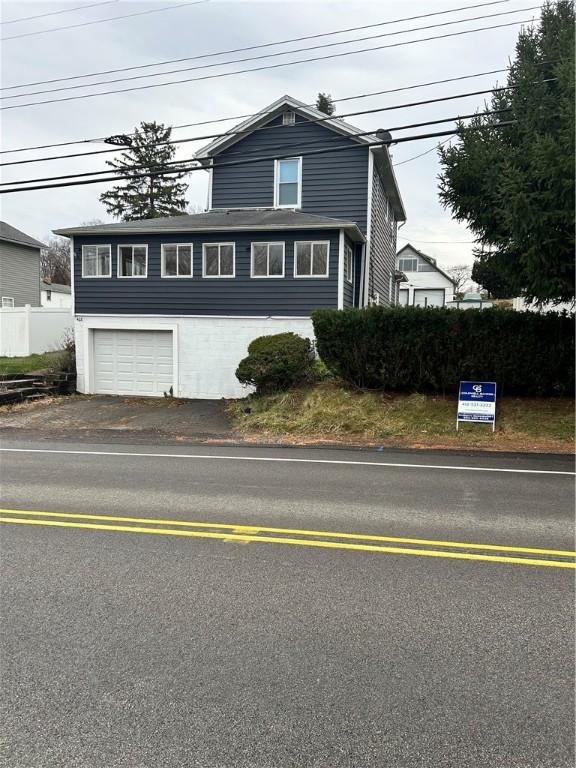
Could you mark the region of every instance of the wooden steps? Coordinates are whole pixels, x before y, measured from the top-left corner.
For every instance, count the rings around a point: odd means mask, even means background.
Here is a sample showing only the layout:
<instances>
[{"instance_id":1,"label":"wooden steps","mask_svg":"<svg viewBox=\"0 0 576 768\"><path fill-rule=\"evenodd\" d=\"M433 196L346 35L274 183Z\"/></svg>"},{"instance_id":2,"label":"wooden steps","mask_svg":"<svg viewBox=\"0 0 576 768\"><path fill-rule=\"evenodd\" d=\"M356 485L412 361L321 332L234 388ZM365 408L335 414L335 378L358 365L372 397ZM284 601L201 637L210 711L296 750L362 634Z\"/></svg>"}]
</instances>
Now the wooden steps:
<instances>
[{"instance_id":1,"label":"wooden steps","mask_svg":"<svg viewBox=\"0 0 576 768\"><path fill-rule=\"evenodd\" d=\"M0 405L24 401L31 401L41 399L50 395L69 394L75 391L76 374L69 372L40 371L27 374L18 373L14 374L0 374Z\"/></svg>"}]
</instances>

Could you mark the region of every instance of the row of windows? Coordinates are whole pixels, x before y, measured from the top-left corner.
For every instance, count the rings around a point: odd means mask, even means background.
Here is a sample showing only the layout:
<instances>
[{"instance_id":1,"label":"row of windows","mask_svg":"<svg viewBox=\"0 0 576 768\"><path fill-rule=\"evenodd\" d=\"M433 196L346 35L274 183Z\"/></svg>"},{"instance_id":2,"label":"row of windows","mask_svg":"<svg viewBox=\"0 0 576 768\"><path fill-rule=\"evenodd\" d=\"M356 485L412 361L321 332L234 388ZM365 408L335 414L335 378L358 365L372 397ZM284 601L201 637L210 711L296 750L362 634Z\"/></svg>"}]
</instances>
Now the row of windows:
<instances>
[{"instance_id":1,"label":"row of windows","mask_svg":"<svg viewBox=\"0 0 576 768\"><path fill-rule=\"evenodd\" d=\"M401 258L398 262L398 269L403 272L432 272L436 271L433 265L422 262L419 262L418 258L413 258Z\"/></svg>"},{"instance_id":2,"label":"row of windows","mask_svg":"<svg viewBox=\"0 0 576 768\"><path fill-rule=\"evenodd\" d=\"M329 276L329 241L300 241L294 243L294 278L324 278ZM251 247L251 278L283 278L285 274L285 242L252 242ZM203 243L202 248L202 278L235 278L235 242ZM165 278L191 278L193 274L193 243L161 244L161 276ZM117 250L117 276L123 278L146 278L148 270L148 245L118 245ZM82 245L82 278L106 278L112 276L111 245ZM346 281L353 282L353 260L352 249L346 244L344 267Z\"/></svg>"}]
</instances>

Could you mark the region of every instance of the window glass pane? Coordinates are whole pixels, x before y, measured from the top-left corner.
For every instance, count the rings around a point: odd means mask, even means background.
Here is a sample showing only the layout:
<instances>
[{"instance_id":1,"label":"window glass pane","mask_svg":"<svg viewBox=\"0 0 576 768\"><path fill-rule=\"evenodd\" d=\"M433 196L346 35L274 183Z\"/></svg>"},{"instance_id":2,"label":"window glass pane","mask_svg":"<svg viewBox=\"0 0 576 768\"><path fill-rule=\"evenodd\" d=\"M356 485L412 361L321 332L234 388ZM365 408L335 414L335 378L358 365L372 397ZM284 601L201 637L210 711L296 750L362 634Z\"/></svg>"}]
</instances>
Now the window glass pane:
<instances>
[{"instance_id":1,"label":"window glass pane","mask_svg":"<svg viewBox=\"0 0 576 768\"><path fill-rule=\"evenodd\" d=\"M205 247L205 274L209 276L213 276L218 275L218 246L214 246L210 245Z\"/></svg>"},{"instance_id":2,"label":"window glass pane","mask_svg":"<svg viewBox=\"0 0 576 768\"><path fill-rule=\"evenodd\" d=\"M83 274L87 276L95 276L97 273L96 269L97 259L97 250L95 246L88 246L83 249Z\"/></svg>"},{"instance_id":3,"label":"window glass pane","mask_svg":"<svg viewBox=\"0 0 576 768\"><path fill-rule=\"evenodd\" d=\"M298 182L298 170L299 160L283 160L279 162L279 182Z\"/></svg>"},{"instance_id":4,"label":"window glass pane","mask_svg":"<svg viewBox=\"0 0 576 768\"><path fill-rule=\"evenodd\" d=\"M178 274L182 276L190 276L192 273L192 257L191 259L192 250L191 246L178 246Z\"/></svg>"},{"instance_id":5,"label":"window glass pane","mask_svg":"<svg viewBox=\"0 0 576 768\"><path fill-rule=\"evenodd\" d=\"M234 270L233 255L233 245L221 245L220 248L220 275L233 275Z\"/></svg>"},{"instance_id":6,"label":"window glass pane","mask_svg":"<svg viewBox=\"0 0 576 768\"><path fill-rule=\"evenodd\" d=\"M278 205L296 205L298 201L298 187L297 183L281 183L279 186L279 190Z\"/></svg>"},{"instance_id":7,"label":"window glass pane","mask_svg":"<svg viewBox=\"0 0 576 768\"><path fill-rule=\"evenodd\" d=\"M255 244L253 251L253 274L256 276L267 276L267 255L268 249L266 244Z\"/></svg>"},{"instance_id":8,"label":"window glass pane","mask_svg":"<svg viewBox=\"0 0 576 768\"><path fill-rule=\"evenodd\" d=\"M311 275L311 243L298 243L296 247L297 248L296 259L296 275Z\"/></svg>"},{"instance_id":9,"label":"window glass pane","mask_svg":"<svg viewBox=\"0 0 576 768\"><path fill-rule=\"evenodd\" d=\"M139 276L146 275L146 247L135 247L133 250L133 275L137 275Z\"/></svg>"},{"instance_id":10,"label":"window glass pane","mask_svg":"<svg viewBox=\"0 0 576 768\"><path fill-rule=\"evenodd\" d=\"M107 276L110 274L110 261L111 257L110 250L111 250L109 246L102 246L97 248L97 274Z\"/></svg>"},{"instance_id":11,"label":"window glass pane","mask_svg":"<svg viewBox=\"0 0 576 768\"><path fill-rule=\"evenodd\" d=\"M132 276L132 248L127 246L121 246L120 249L120 276Z\"/></svg>"},{"instance_id":12,"label":"window glass pane","mask_svg":"<svg viewBox=\"0 0 576 768\"><path fill-rule=\"evenodd\" d=\"M164 249L164 274L168 276L177 276L177 247L174 245L165 245L163 251Z\"/></svg>"},{"instance_id":13,"label":"window glass pane","mask_svg":"<svg viewBox=\"0 0 576 768\"><path fill-rule=\"evenodd\" d=\"M314 244L313 259L313 264L312 275L326 275L327 271L328 249L326 244L320 243L322 244Z\"/></svg>"},{"instance_id":14,"label":"window glass pane","mask_svg":"<svg viewBox=\"0 0 576 768\"><path fill-rule=\"evenodd\" d=\"M271 244L269 247L269 274L272 275L278 276L283 274L283 246L280 244Z\"/></svg>"}]
</instances>

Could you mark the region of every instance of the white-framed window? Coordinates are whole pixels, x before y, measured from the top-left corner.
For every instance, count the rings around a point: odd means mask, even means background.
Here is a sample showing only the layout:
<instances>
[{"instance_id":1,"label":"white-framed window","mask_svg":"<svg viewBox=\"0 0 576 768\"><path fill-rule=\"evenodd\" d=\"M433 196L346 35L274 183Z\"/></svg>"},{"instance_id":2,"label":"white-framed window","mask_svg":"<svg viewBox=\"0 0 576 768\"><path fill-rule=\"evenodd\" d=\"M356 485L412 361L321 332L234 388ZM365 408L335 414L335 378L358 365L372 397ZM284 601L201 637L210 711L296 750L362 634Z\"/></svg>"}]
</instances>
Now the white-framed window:
<instances>
[{"instance_id":1,"label":"white-framed window","mask_svg":"<svg viewBox=\"0 0 576 768\"><path fill-rule=\"evenodd\" d=\"M416 272L418 268L418 258L400 258L399 263L398 269L403 272Z\"/></svg>"},{"instance_id":2,"label":"white-framed window","mask_svg":"<svg viewBox=\"0 0 576 768\"><path fill-rule=\"evenodd\" d=\"M13 308L14 306L14 298L12 297L6 297L2 296L1 299L1 307L4 308Z\"/></svg>"},{"instance_id":3,"label":"white-framed window","mask_svg":"<svg viewBox=\"0 0 576 768\"><path fill-rule=\"evenodd\" d=\"M323 277L327 277L329 273L329 255L330 245L329 241L300 241L294 243L294 277L310 277L314 278Z\"/></svg>"},{"instance_id":4,"label":"white-framed window","mask_svg":"<svg viewBox=\"0 0 576 768\"><path fill-rule=\"evenodd\" d=\"M52 295L52 291L47 289L46 292L46 299L47 301L51 301Z\"/></svg>"},{"instance_id":5,"label":"white-framed window","mask_svg":"<svg viewBox=\"0 0 576 768\"><path fill-rule=\"evenodd\" d=\"M301 195L302 157L297 158L283 159L275 161L275 179L274 206L278 208L288 207L291 208L301 206Z\"/></svg>"},{"instance_id":6,"label":"white-framed window","mask_svg":"<svg viewBox=\"0 0 576 768\"><path fill-rule=\"evenodd\" d=\"M287 111L282 114L282 124L285 125L294 125L295 123L295 113L292 111Z\"/></svg>"},{"instance_id":7,"label":"white-framed window","mask_svg":"<svg viewBox=\"0 0 576 768\"><path fill-rule=\"evenodd\" d=\"M398 296L398 304L401 306L408 306L409 300L409 289L400 288Z\"/></svg>"},{"instance_id":8,"label":"white-framed window","mask_svg":"<svg viewBox=\"0 0 576 768\"><path fill-rule=\"evenodd\" d=\"M148 246L141 244L136 245L118 245L118 259L117 274L119 278L147 278Z\"/></svg>"},{"instance_id":9,"label":"white-framed window","mask_svg":"<svg viewBox=\"0 0 576 768\"><path fill-rule=\"evenodd\" d=\"M347 282L352 283L353 281L354 268L353 257L353 251L350 245L346 244L344 248L344 278Z\"/></svg>"},{"instance_id":10,"label":"white-framed window","mask_svg":"<svg viewBox=\"0 0 576 768\"><path fill-rule=\"evenodd\" d=\"M193 244L162 244L161 249L161 273L162 277L170 278L185 277L191 278L193 274Z\"/></svg>"},{"instance_id":11,"label":"white-framed window","mask_svg":"<svg viewBox=\"0 0 576 768\"><path fill-rule=\"evenodd\" d=\"M111 245L82 245L82 278L106 278L111 277Z\"/></svg>"},{"instance_id":12,"label":"white-framed window","mask_svg":"<svg viewBox=\"0 0 576 768\"><path fill-rule=\"evenodd\" d=\"M231 278L235 277L235 243L203 243L203 277L208 278Z\"/></svg>"},{"instance_id":13,"label":"white-framed window","mask_svg":"<svg viewBox=\"0 0 576 768\"><path fill-rule=\"evenodd\" d=\"M283 278L285 273L285 242L253 242L251 245L251 278Z\"/></svg>"}]
</instances>

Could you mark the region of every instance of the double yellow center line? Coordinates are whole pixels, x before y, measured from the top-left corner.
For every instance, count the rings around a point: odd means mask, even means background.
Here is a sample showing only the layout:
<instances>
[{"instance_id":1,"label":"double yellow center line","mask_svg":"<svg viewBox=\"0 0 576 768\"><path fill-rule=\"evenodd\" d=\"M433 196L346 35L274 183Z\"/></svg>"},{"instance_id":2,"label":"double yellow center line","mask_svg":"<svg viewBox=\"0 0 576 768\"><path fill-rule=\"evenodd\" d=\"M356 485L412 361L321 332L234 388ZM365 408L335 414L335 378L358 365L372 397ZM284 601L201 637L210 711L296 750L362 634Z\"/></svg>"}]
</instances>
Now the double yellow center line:
<instances>
[{"instance_id":1,"label":"double yellow center line","mask_svg":"<svg viewBox=\"0 0 576 768\"><path fill-rule=\"evenodd\" d=\"M0 522L12 524L44 526L211 539L243 543L263 543L419 556L482 561L561 568L576 569L576 552L552 549L397 537L340 532L297 529L149 518L110 516L74 513L0 509Z\"/></svg>"}]
</instances>

